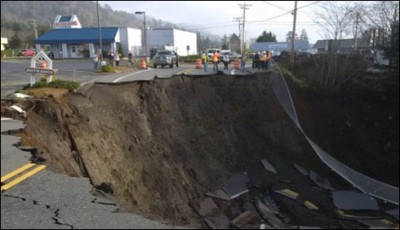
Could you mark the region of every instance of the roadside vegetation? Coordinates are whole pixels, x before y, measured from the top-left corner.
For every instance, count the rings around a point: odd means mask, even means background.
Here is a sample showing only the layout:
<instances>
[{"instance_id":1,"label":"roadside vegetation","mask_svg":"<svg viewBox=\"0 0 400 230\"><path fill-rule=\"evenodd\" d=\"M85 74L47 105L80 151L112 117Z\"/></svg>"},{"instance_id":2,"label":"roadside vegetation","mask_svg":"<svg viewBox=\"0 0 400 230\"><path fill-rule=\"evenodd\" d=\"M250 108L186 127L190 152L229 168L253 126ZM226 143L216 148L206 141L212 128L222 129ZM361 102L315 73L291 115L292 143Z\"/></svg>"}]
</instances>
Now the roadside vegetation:
<instances>
[{"instance_id":1,"label":"roadside vegetation","mask_svg":"<svg viewBox=\"0 0 400 230\"><path fill-rule=\"evenodd\" d=\"M39 81L32 85L32 87L29 85L31 84L26 85L23 89L24 90L31 88L55 88L65 89L69 91L79 88L79 83L74 81L65 80L55 79L52 81L48 83L47 80L45 76L43 76Z\"/></svg>"}]
</instances>

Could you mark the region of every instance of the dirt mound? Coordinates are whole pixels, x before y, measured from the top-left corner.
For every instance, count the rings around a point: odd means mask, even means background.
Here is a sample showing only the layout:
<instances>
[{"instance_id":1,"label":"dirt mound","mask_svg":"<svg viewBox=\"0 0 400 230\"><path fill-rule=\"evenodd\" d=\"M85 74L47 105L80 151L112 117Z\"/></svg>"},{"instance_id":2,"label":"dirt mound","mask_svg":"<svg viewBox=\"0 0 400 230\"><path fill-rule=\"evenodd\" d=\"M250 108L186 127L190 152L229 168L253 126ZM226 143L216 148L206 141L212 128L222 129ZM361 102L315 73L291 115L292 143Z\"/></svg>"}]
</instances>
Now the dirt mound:
<instances>
[{"instance_id":1,"label":"dirt mound","mask_svg":"<svg viewBox=\"0 0 400 230\"><path fill-rule=\"evenodd\" d=\"M334 208L327 192L315 187L310 180L298 173L291 163L295 163L307 169L311 169L329 179L336 188L347 188L348 184L327 168L316 156L300 132L293 124L276 99L269 84L268 75L244 76L176 77L169 79L163 79L115 84L99 84L87 85L78 92L70 94L56 100L49 98L45 101L28 102L36 105L27 118L27 126L22 140L23 144L37 147L39 151L47 160L48 168L74 176L88 176L94 186L106 188L119 202L147 214L168 220L172 223L199 226L203 223L198 213L200 202L206 198L205 193L219 189L227 178L233 174L246 172L250 179L250 187L261 193L289 187L302 194L303 198L312 199L320 208L320 212L314 212L294 204L278 195L275 197L284 210L290 217L292 225L314 225L326 227L342 227L334 217ZM239 214L245 204L252 201L252 197L248 193L242 199L219 205L224 207L236 205L236 211L225 209L227 216L232 219ZM268 159L278 171L277 175L268 174L259 162L263 159Z\"/></svg>"}]
</instances>

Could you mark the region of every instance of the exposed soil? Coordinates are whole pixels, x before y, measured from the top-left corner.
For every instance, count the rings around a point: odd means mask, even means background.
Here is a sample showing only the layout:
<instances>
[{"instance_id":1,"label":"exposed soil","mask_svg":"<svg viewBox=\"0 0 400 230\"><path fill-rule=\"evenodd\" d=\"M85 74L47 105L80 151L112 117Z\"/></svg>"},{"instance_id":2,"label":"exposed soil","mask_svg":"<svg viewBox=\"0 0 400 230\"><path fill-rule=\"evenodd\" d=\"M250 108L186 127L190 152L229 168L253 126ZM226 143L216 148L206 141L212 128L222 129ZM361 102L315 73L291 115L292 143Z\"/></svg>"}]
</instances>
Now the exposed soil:
<instances>
[{"instance_id":1,"label":"exposed soil","mask_svg":"<svg viewBox=\"0 0 400 230\"><path fill-rule=\"evenodd\" d=\"M351 189L351 186L321 162L298 129L289 118L278 102L269 83L269 73L247 76L176 77L169 79L158 79L149 82L145 81L116 84L96 84L84 86L77 92L48 97L43 101L26 101L26 108L32 108L26 120L27 127L22 135L22 144L36 147L50 169L73 176L88 176L94 186L113 196L122 207L146 214L153 218L167 220L171 224L187 225L195 227L207 227L199 213L199 205L206 197L205 193L219 189L229 176L238 173L248 173L250 192L230 201L215 201L229 219L233 219L254 204L255 198L270 194L280 206L283 222L289 226L318 226L324 228L361 228L366 227L355 221L339 219L335 211L329 192L318 187L294 168L292 162L311 170L328 179L335 189ZM318 136L316 125L322 125L329 121L319 107L313 108L317 100L300 100L308 96L294 92L295 102L303 128L324 146L327 135ZM289 188L301 194L301 199L294 201L272 191ZM268 173L259 162L266 158L277 170L277 175ZM320 208L316 211L308 210L300 201L309 200ZM265 221L258 217L248 223L247 227L256 227ZM324 122L319 123L318 114Z\"/></svg>"}]
</instances>

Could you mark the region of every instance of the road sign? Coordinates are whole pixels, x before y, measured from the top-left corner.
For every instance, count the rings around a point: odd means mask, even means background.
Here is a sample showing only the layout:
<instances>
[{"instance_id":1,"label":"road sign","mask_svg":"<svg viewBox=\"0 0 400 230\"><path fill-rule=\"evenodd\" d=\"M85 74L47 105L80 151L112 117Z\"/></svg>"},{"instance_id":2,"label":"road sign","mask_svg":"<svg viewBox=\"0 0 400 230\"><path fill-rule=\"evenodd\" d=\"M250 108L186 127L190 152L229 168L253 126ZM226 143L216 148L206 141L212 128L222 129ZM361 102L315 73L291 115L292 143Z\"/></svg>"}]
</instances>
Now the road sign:
<instances>
[{"instance_id":1,"label":"road sign","mask_svg":"<svg viewBox=\"0 0 400 230\"><path fill-rule=\"evenodd\" d=\"M25 69L27 73L40 74L55 74L56 71L52 69L48 69L34 68L25 68Z\"/></svg>"}]
</instances>

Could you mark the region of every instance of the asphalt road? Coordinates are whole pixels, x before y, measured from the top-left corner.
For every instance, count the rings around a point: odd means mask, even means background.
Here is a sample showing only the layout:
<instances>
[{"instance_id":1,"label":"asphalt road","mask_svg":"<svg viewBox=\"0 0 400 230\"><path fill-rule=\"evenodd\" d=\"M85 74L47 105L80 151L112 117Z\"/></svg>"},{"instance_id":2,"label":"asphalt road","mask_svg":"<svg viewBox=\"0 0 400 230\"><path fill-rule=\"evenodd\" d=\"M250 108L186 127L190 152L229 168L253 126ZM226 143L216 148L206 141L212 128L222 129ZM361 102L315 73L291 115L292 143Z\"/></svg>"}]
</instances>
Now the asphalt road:
<instances>
[{"instance_id":1,"label":"asphalt road","mask_svg":"<svg viewBox=\"0 0 400 230\"><path fill-rule=\"evenodd\" d=\"M125 229L142 228L148 229L181 228L176 226L169 226L160 221L154 221L139 215L119 212L119 208L113 201L91 194L93 189L88 178L75 178L53 172L45 168L40 171L1 193L1 228L19 229L34 228L52 229L89 228ZM196 75L213 74L211 64L207 73L200 69L196 69L194 64L182 64L178 67L170 68L160 68L136 69L123 72L110 74L96 73L91 60L55 60L52 67L59 70L57 78L67 80L73 80L83 84L91 82L118 82L140 80L151 80L155 78L168 78L179 74ZM17 136L4 135L7 130L17 130L24 127L21 121L9 120L1 120L1 166L2 186L4 176L29 163L30 153L19 149L14 146L19 140ZM30 83L30 74L25 72L25 68L30 66L30 60L26 59L1 60L1 97L6 97ZM247 72L241 72L237 70L229 69L224 74L247 74ZM28 169L15 177L23 175ZM39 167L35 164L32 168ZM40 77L36 76L36 80Z\"/></svg>"},{"instance_id":2,"label":"asphalt road","mask_svg":"<svg viewBox=\"0 0 400 230\"><path fill-rule=\"evenodd\" d=\"M58 69L58 74L54 76L59 79L76 81L81 83L92 82L117 82L139 80L151 80L155 77L162 78L166 78L182 73L190 75L191 74L196 75L213 74L212 69L212 64L209 64L207 74L201 69L196 69L194 64L185 64L181 63L179 67L170 68L168 67L161 68L159 67L155 69L151 67L147 69L135 69L118 73L97 73L94 69L92 60L88 59L83 59L81 60L53 60L53 69ZM25 71L25 68L30 67L30 59L24 59L20 58L18 59L1 60L1 96L4 97L15 92L17 90L21 89L26 85L30 83L30 74ZM237 70L232 69L232 64L228 70L222 71L226 74L237 75L248 74ZM127 65L127 60L121 60L120 66ZM39 80L41 75L34 75L37 82ZM219 69L223 70L223 65L219 64ZM40 67L40 63L36 63L36 67ZM252 64L249 63L245 66L247 67Z\"/></svg>"}]
</instances>

